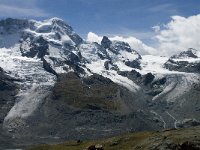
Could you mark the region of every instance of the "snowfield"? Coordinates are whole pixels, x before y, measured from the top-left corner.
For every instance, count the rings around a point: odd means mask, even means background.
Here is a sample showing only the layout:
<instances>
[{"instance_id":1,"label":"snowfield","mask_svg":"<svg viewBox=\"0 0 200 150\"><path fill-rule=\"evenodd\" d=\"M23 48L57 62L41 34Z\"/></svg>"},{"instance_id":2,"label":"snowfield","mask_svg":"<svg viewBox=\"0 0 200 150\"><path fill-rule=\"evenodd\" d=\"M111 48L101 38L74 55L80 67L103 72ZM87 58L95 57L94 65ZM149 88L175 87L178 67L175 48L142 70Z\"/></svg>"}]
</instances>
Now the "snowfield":
<instances>
[{"instance_id":1,"label":"snowfield","mask_svg":"<svg viewBox=\"0 0 200 150\"><path fill-rule=\"evenodd\" d=\"M61 19L53 18L53 19L42 21L36 21L32 20L28 22L31 24L21 31L13 31L13 34L9 34L5 33L0 35L0 67L4 69L7 74L15 78L19 79L20 90L17 96L15 104L6 117L3 124L8 128L13 128L19 125L23 125L23 119L31 115L38 107L49 93L49 89L53 87L57 76L44 68L44 61L47 63L49 68L55 71L56 74L71 72L75 71L71 64L84 70L86 74L80 73L80 76L85 77L89 76L95 73L110 79L114 82L125 87L131 91L136 93L142 88L133 81L124 76L118 74L118 71L130 71L135 70L142 75L149 73L151 73L155 76L155 80L166 77L168 81L164 86L162 92L151 99L154 101L168 94L168 101L171 102L185 92L190 90L193 84L199 82L199 74L173 71L164 68L164 64L168 61L169 58L164 56L159 56L145 55L141 56L127 44L119 41L112 41L110 48L102 48L102 46L96 43L92 43L85 41L79 42L82 40L73 30L70 26L64 23ZM46 53L43 57L44 60L36 56L32 57L22 56L22 53L32 53L33 40L37 41L41 37L47 42L48 48ZM196 58L187 57L185 54L179 57L173 58L174 61L200 62L200 51L191 50L198 57ZM136 68L126 64L134 62L134 61L140 64L141 68ZM165 123L161 116L155 112L151 112L158 116L165 126ZM25 39L27 40L22 39L22 35L31 36ZM36 43L37 46L42 43Z\"/></svg>"}]
</instances>

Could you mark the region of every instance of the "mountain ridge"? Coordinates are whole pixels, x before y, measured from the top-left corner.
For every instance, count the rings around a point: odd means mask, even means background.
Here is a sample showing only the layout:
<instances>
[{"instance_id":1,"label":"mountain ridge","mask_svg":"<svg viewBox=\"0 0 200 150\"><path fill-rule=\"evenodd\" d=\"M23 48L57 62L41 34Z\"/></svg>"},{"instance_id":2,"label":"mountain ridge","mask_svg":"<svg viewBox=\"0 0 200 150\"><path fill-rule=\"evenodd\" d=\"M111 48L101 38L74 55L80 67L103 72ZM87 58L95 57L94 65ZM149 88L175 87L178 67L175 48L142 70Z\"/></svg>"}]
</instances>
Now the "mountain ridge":
<instances>
[{"instance_id":1,"label":"mountain ridge","mask_svg":"<svg viewBox=\"0 0 200 150\"><path fill-rule=\"evenodd\" d=\"M6 108L3 113L8 115L1 118L4 131L15 139L45 137L47 141L56 137L61 141L65 139L81 139L98 138L121 134L125 132L151 130L167 128L178 128L196 125L200 124L199 112L200 104L197 98L200 96L199 89L200 82L199 69L200 62L197 50L191 49L178 55L170 57L146 55L141 55L126 42L118 41L111 41L108 37L104 36L100 44L83 40L80 36L73 31L73 28L62 20L57 18L53 18L48 20L42 21L7 19L0 22L0 63L1 70L0 75L12 78L12 84L16 84L18 88L18 92L13 94L11 104L0 104L0 108ZM4 83L8 79L2 78L0 84L3 88ZM7 99L10 95L6 95Z\"/></svg>"}]
</instances>

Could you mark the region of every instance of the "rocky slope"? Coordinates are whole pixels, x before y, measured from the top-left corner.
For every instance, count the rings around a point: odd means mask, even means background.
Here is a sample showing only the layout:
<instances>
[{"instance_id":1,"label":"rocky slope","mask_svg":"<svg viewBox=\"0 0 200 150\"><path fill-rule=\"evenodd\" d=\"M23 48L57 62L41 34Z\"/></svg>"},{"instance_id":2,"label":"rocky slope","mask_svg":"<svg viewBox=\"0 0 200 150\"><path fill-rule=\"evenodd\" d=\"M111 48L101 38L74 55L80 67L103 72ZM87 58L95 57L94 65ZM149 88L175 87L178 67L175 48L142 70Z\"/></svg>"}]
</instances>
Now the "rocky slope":
<instances>
[{"instance_id":1,"label":"rocky slope","mask_svg":"<svg viewBox=\"0 0 200 150\"><path fill-rule=\"evenodd\" d=\"M199 125L198 127L189 128L185 129L181 129L175 130L175 129L159 131L151 132L147 132L131 133L124 135L106 139L101 140L85 141L73 141L62 143L64 144L41 145L30 148L26 149L33 150L57 150L61 149L66 150L96 150L92 147L101 147L98 149L113 150L146 150L199 150L200 148L200 141L199 143L200 137L199 135L200 129Z\"/></svg>"},{"instance_id":2,"label":"rocky slope","mask_svg":"<svg viewBox=\"0 0 200 150\"><path fill-rule=\"evenodd\" d=\"M200 62L199 64L200 59L200 55L199 51L191 48L186 51L184 51L179 54L173 56L164 64L166 68L170 70L174 70L182 72L188 72L195 73L199 73L200 69Z\"/></svg>"},{"instance_id":3,"label":"rocky slope","mask_svg":"<svg viewBox=\"0 0 200 150\"><path fill-rule=\"evenodd\" d=\"M198 98L200 94L199 89L199 51L192 49L174 56L170 58L150 55L142 56L127 43L119 41L111 41L108 37L104 36L101 43L93 43L85 41L77 34L73 31L72 27L67 24L62 20L57 18L53 18L48 20L43 21L8 19L0 21L0 66L2 69L0 71L0 92L2 96L0 98L0 115L2 130L8 136L13 137L12 143L17 146L45 142L60 141L74 139L89 139L105 137L131 131L138 131L195 126L200 124L199 119L200 104ZM9 148L13 148L12 145L4 144Z\"/></svg>"},{"instance_id":4,"label":"rocky slope","mask_svg":"<svg viewBox=\"0 0 200 150\"><path fill-rule=\"evenodd\" d=\"M0 101L0 123L2 123L7 114L14 104L14 96L17 94L18 90L17 84L14 83L14 81L18 81L16 79L12 78L7 75L6 74L3 70L4 69L0 68L0 96L1 94Z\"/></svg>"}]
</instances>

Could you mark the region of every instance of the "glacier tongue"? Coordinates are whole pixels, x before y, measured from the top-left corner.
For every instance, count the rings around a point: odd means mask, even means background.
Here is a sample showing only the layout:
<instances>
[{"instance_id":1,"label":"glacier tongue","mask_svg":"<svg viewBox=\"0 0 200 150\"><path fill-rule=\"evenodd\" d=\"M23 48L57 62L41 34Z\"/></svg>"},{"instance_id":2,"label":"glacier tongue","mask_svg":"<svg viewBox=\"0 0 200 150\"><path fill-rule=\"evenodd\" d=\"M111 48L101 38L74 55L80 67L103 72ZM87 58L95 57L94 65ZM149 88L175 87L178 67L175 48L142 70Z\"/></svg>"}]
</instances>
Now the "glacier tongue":
<instances>
[{"instance_id":1,"label":"glacier tongue","mask_svg":"<svg viewBox=\"0 0 200 150\"><path fill-rule=\"evenodd\" d=\"M8 19L3 27L0 20L0 67L10 76L19 80L15 80L18 84L20 89L16 97L14 107L12 102L9 106L10 111L6 110L7 115L4 119L3 126L8 131L15 131L12 133L20 133L27 128L32 129L32 123L41 123L36 121L39 117L40 112L47 112L43 108L43 103L52 90L58 76L63 73L74 72L84 78L92 75L96 76L101 80L98 76L100 75L111 80L115 83L129 89L120 91L114 96L105 96L104 100L110 99L110 97L119 98L124 108L130 108L137 117L131 116L127 118L133 128L131 119L139 118L147 114L148 119L142 119L142 124L147 123L151 124L153 120L149 119L154 115L159 121L155 121L156 123L162 122L162 127L167 128L171 126L171 122L176 125L177 121L181 121L186 118L190 118L194 116L198 119L198 113L200 104L197 104L199 94L192 90L196 86L198 91L200 78L199 75L199 68L200 52L196 50L192 49L170 58L162 56L156 56L148 55L142 56L130 47L128 43L110 40L105 36L100 44L84 41L81 37L74 32L71 26L67 25L63 20L56 18L44 21L24 20L20 21ZM70 132L73 121L69 122L68 115L61 110L51 111L53 109L57 108L53 103L51 109L49 109L53 115L49 122L52 123L51 120L60 119L63 126L56 128L59 132L65 130L66 124L70 123L67 131L64 131L65 137ZM79 114L76 114L77 121L83 121L85 122L81 112L79 120ZM88 120L88 114L83 111L83 116ZM92 93L93 87L87 86ZM57 102L59 107L64 104ZM187 115L181 112L185 112L188 107ZM97 111L95 109L95 116L99 109L97 106ZM58 112L61 117L56 118ZM90 93L86 96L90 99ZM47 117L52 116L47 113ZM101 117L105 114L100 113ZM190 98L193 93L194 97ZM198 106L198 109L193 104ZM105 117L110 117L110 114ZM108 85L106 83L103 87ZM98 121L100 119L95 117ZM122 121L120 116L120 123ZM137 120L132 121L137 122Z\"/></svg>"},{"instance_id":2,"label":"glacier tongue","mask_svg":"<svg viewBox=\"0 0 200 150\"><path fill-rule=\"evenodd\" d=\"M141 89L140 88L140 87L131 80L118 74L118 70L130 71L134 68L129 66L128 65L127 67L126 62L138 61L141 59L139 54L136 51L132 50L128 44L123 42L113 41L112 43L110 40L110 44L111 44L109 48L105 48L101 46L103 45L99 45L96 43L86 43L82 44L79 46L79 50L86 61L86 65L85 63L86 68L90 70L92 74L93 73L98 74L110 79L114 82L125 87L131 91L135 92Z\"/></svg>"},{"instance_id":3,"label":"glacier tongue","mask_svg":"<svg viewBox=\"0 0 200 150\"><path fill-rule=\"evenodd\" d=\"M107 70L104 68L104 64L106 62L103 60L99 60L101 61L96 61L86 65L86 67L90 69L93 73L99 74L107 78L108 78L114 82L125 87L131 91L136 92L140 89L140 87L132 81L129 79L118 74L117 71L113 70Z\"/></svg>"},{"instance_id":4,"label":"glacier tongue","mask_svg":"<svg viewBox=\"0 0 200 150\"><path fill-rule=\"evenodd\" d=\"M24 90L20 91L18 95L16 100L19 102L16 102L14 106L12 108L7 115L4 120L4 127L10 130L11 130L20 126L26 125L25 124L25 119L31 115L36 109L37 111L38 106L42 103L45 98L49 93L49 88L51 88L51 86L43 85L39 85L35 83L33 83L32 87L29 89Z\"/></svg>"},{"instance_id":5,"label":"glacier tongue","mask_svg":"<svg viewBox=\"0 0 200 150\"><path fill-rule=\"evenodd\" d=\"M21 81L17 83L20 84L20 91L17 96L15 105L13 107L5 118L4 121L4 127L9 128L13 128L22 124L24 118L25 118L32 114L38 107L38 106L42 101L48 93L50 88L54 85L56 78L53 74L49 73L44 70L43 65L41 60L36 58L32 58L22 57L19 49L19 45L17 43L15 46L9 49L4 48L0 49L1 53L0 58L0 67L4 68L5 71L11 76L19 79ZM20 121L21 123L18 122Z\"/></svg>"}]
</instances>

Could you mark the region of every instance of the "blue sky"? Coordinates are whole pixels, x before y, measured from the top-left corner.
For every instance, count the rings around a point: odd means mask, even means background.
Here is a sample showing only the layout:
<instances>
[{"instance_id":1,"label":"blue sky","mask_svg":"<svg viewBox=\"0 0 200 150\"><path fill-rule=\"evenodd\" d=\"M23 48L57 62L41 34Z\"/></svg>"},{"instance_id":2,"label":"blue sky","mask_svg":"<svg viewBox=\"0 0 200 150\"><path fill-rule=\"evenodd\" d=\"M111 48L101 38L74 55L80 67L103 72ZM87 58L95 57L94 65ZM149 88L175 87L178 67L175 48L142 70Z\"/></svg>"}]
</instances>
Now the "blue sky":
<instances>
[{"instance_id":1,"label":"blue sky","mask_svg":"<svg viewBox=\"0 0 200 150\"><path fill-rule=\"evenodd\" d=\"M56 16L62 18L72 26L81 36L86 37L87 33L91 31L100 35L116 35L133 36L138 38L144 41L148 42L154 33L152 29L153 26L165 24L171 20L170 16L178 15L186 17L198 14L200 13L200 0L133 0L25 0L0 0L0 17L3 18L8 17L23 18L44 19Z\"/></svg>"}]
</instances>

